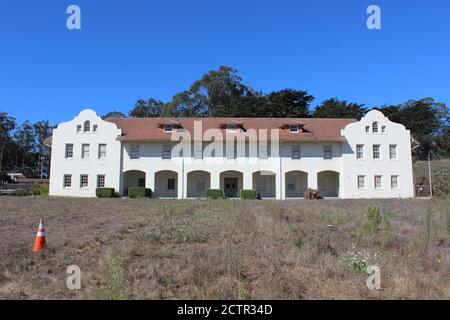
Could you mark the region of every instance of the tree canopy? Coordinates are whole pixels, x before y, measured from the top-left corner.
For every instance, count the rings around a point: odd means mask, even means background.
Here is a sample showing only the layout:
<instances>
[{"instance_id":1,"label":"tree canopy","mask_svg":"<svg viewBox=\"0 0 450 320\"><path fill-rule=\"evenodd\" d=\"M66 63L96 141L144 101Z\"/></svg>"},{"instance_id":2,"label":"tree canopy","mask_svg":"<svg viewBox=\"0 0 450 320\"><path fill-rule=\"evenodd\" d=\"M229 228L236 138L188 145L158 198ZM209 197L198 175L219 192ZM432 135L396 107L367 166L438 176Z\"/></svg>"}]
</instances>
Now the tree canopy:
<instances>
[{"instance_id":1,"label":"tree canopy","mask_svg":"<svg viewBox=\"0 0 450 320\"><path fill-rule=\"evenodd\" d=\"M348 102L345 100L340 100L336 98L332 98L322 102L321 104L314 109L313 113L313 117L322 118L354 118L359 120L364 116L367 111L363 104L354 103Z\"/></svg>"}]
</instances>

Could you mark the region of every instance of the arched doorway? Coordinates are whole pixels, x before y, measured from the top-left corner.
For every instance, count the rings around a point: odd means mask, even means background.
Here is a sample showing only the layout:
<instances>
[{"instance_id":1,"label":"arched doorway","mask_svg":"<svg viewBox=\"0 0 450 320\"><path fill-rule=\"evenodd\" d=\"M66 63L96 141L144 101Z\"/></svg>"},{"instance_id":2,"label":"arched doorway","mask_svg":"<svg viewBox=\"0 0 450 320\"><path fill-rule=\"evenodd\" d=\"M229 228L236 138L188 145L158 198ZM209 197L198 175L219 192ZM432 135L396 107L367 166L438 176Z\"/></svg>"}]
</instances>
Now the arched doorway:
<instances>
[{"instance_id":1,"label":"arched doorway","mask_svg":"<svg viewBox=\"0 0 450 320\"><path fill-rule=\"evenodd\" d=\"M167 170L163 170L155 173L155 188L154 193L155 197L168 198L176 198L178 194L178 173L174 171Z\"/></svg>"},{"instance_id":2,"label":"arched doorway","mask_svg":"<svg viewBox=\"0 0 450 320\"><path fill-rule=\"evenodd\" d=\"M333 171L323 171L318 173L317 177L318 185L318 189L321 194L322 197L338 197L339 195L339 172Z\"/></svg>"},{"instance_id":3,"label":"arched doorway","mask_svg":"<svg viewBox=\"0 0 450 320\"><path fill-rule=\"evenodd\" d=\"M207 189L210 189L210 173L205 171L198 170L196 171L192 171L187 174L187 198L202 198L206 196L205 193Z\"/></svg>"},{"instance_id":4,"label":"arched doorway","mask_svg":"<svg viewBox=\"0 0 450 320\"><path fill-rule=\"evenodd\" d=\"M225 171L220 174L220 187L224 192L225 197L234 198L240 197L240 192L243 188L243 173L238 171Z\"/></svg>"},{"instance_id":5,"label":"arched doorway","mask_svg":"<svg viewBox=\"0 0 450 320\"><path fill-rule=\"evenodd\" d=\"M128 188L131 187L145 187L146 183L146 176L145 172L138 170L130 170L123 173L123 194L124 196L128 195Z\"/></svg>"},{"instance_id":6,"label":"arched doorway","mask_svg":"<svg viewBox=\"0 0 450 320\"><path fill-rule=\"evenodd\" d=\"M285 194L286 198L300 198L304 197L304 194L308 187L308 173L301 171L290 171L285 174Z\"/></svg>"},{"instance_id":7,"label":"arched doorway","mask_svg":"<svg viewBox=\"0 0 450 320\"><path fill-rule=\"evenodd\" d=\"M276 174L271 171L258 171L253 173L253 189L257 190L257 195L261 198L276 198Z\"/></svg>"}]
</instances>

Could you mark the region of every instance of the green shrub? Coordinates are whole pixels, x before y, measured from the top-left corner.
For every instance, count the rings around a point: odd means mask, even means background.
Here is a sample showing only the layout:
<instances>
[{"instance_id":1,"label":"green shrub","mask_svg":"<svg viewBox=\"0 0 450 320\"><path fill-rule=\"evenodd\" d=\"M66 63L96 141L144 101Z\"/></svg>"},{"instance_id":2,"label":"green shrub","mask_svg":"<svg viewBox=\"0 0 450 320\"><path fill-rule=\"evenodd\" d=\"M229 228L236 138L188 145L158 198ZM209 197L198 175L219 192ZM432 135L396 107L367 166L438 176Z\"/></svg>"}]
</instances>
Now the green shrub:
<instances>
[{"instance_id":1,"label":"green shrub","mask_svg":"<svg viewBox=\"0 0 450 320\"><path fill-rule=\"evenodd\" d=\"M307 199L322 199L321 195L319 191L314 189L309 188L305 191L304 198Z\"/></svg>"},{"instance_id":2,"label":"green shrub","mask_svg":"<svg viewBox=\"0 0 450 320\"><path fill-rule=\"evenodd\" d=\"M27 189L21 188L19 188L15 190L15 195L18 196L25 196L29 195L29 193Z\"/></svg>"},{"instance_id":3,"label":"green shrub","mask_svg":"<svg viewBox=\"0 0 450 320\"><path fill-rule=\"evenodd\" d=\"M206 192L206 198L215 199L223 198L223 191L219 189L207 189Z\"/></svg>"},{"instance_id":4,"label":"green shrub","mask_svg":"<svg viewBox=\"0 0 450 320\"><path fill-rule=\"evenodd\" d=\"M148 188L138 187L129 187L128 190L128 196L131 198L151 198L152 190Z\"/></svg>"},{"instance_id":5,"label":"green shrub","mask_svg":"<svg viewBox=\"0 0 450 320\"><path fill-rule=\"evenodd\" d=\"M30 193L35 196L47 196L49 193L49 188L48 184L43 183L41 184L37 184L33 186L30 190Z\"/></svg>"},{"instance_id":6,"label":"green shrub","mask_svg":"<svg viewBox=\"0 0 450 320\"><path fill-rule=\"evenodd\" d=\"M96 191L96 196L99 198L111 198L115 197L115 189L113 188L108 188L105 187L101 188L97 188Z\"/></svg>"},{"instance_id":7,"label":"green shrub","mask_svg":"<svg viewBox=\"0 0 450 320\"><path fill-rule=\"evenodd\" d=\"M365 221L363 225L363 228L365 231L372 232L372 233L376 231L379 225L382 221L382 217L379 208L373 205L370 205L366 208L365 213Z\"/></svg>"},{"instance_id":8,"label":"green shrub","mask_svg":"<svg viewBox=\"0 0 450 320\"><path fill-rule=\"evenodd\" d=\"M240 198L243 199L247 199L252 200L256 199L257 195L257 191L253 189L244 189L240 191Z\"/></svg>"}]
</instances>

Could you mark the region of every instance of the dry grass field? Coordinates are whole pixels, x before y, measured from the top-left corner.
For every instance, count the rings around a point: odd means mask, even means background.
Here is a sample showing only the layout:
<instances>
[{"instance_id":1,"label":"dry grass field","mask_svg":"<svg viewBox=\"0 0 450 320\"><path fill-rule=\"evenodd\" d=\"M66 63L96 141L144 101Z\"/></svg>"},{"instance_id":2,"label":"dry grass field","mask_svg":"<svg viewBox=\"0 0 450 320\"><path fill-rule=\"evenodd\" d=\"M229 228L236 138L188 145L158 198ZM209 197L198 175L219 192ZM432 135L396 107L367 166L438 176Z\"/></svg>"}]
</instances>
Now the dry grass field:
<instances>
[{"instance_id":1,"label":"dry grass field","mask_svg":"<svg viewBox=\"0 0 450 320\"><path fill-rule=\"evenodd\" d=\"M41 197L0 197L0 299L300 299L450 299L450 216L448 200L370 200L272 201L196 200L188 201L112 199L80 199ZM32 249L38 223L41 217L46 220L48 249L42 253L33 253ZM68 290L66 286L66 268L74 263L82 270L82 290ZM367 276L364 272L367 264L377 264L381 270L381 290L371 291L366 286ZM380 209L373 208L367 216L366 209L370 204Z\"/></svg>"}]
</instances>

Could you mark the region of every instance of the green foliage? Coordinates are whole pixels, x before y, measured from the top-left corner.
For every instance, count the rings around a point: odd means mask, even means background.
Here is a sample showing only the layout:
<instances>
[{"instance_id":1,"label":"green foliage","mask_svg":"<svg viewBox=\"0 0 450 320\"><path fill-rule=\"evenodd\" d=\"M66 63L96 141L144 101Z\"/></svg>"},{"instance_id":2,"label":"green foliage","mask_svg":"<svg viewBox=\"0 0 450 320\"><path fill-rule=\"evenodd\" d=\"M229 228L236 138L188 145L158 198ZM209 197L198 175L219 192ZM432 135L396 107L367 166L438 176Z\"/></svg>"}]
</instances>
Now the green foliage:
<instances>
[{"instance_id":1,"label":"green foliage","mask_svg":"<svg viewBox=\"0 0 450 320\"><path fill-rule=\"evenodd\" d=\"M362 257L361 253L349 253L345 261L348 268L357 273L363 273L363 274L367 273L368 262L367 261L364 257Z\"/></svg>"},{"instance_id":2,"label":"green foliage","mask_svg":"<svg viewBox=\"0 0 450 320\"><path fill-rule=\"evenodd\" d=\"M365 213L365 221L363 225L363 229L367 232L372 233L376 232L379 225L382 221L383 219L380 212L379 208L373 205L370 205L366 208Z\"/></svg>"},{"instance_id":3,"label":"green foliage","mask_svg":"<svg viewBox=\"0 0 450 320\"><path fill-rule=\"evenodd\" d=\"M257 191L253 189L242 189L240 192L240 198L242 199L255 200L257 195Z\"/></svg>"},{"instance_id":4,"label":"green foliage","mask_svg":"<svg viewBox=\"0 0 450 320\"><path fill-rule=\"evenodd\" d=\"M102 116L102 119L111 118L124 118L128 117L123 113L118 111L112 111L110 112L109 112Z\"/></svg>"},{"instance_id":5,"label":"green foliage","mask_svg":"<svg viewBox=\"0 0 450 320\"><path fill-rule=\"evenodd\" d=\"M29 195L29 191L27 189L23 188L19 188L15 190L15 195L18 196L27 196Z\"/></svg>"},{"instance_id":6,"label":"green foliage","mask_svg":"<svg viewBox=\"0 0 450 320\"><path fill-rule=\"evenodd\" d=\"M433 191L433 195L437 196L441 196L450 195L450 171L446 169L440 169L438 170L434 170L433 173L434 178Z\"/></svg>"},{"instance_id":7,"label":"green foliage","mask_svg":"<svg viewBox=\"0 0 450 320\"><path fill-rule=\"evenodd\" d=\"M116 253L111 249L107 249L104 260L103 273L105 284L105 288L102 293L101 296L102 299L111 300L122 300L127 299L127 296L125 288L125 277L124 262L122 257Z\"/></svg>"},{"instance_id":8,"label":"green foliage","mask_svg":"<svg viewBox=\"0 0 450 320\"><path fill-rule=\"evenodd\" d=\"M303 247L304 243L304 239L300 236L301 237L297 237L294 241L294 245L299 248Z\"/></svg>"},{"instance_id":9,"label":"green foliage","mask_svg":"<svg viewBox=\"0 0 450 320\"><path fill-rule=\"evenodd\" d=\"M30 193L35 196L48 196L49 192L49 185L47 184L41 183L43 184L38 184L33 186L30 190Z\"/></svg>"},{"instance_id":10,"label":"green foliage","mask_svg":"<svg viewBox=\"0 0 450 320\"><path fill-rule=\"evenodd\" d=\"M391 223L390 221L393 215L389 212L384 212L382 216L382 225L381 236L383 245L386 247L390 245L392 241L392 234L391 236L392 230Z\"/></svg>"},{"instance_id":11,"label":"green foliage","mask_svg":"<svg viewBox=\"0 0 450 320\"><path fill-rule=\"evenodd\" d=\"M314 99L313 95L309 95L307 91L296 90L290 89L284 89L284 90L273 92L267 95L266 100L265 108L265 112L260 116L267 117L310 117L309 108L310 104Z\"/></svg>"},{"instance_id":12,"label":"green foliage","mask_svg":"<svg viewBox=\"0 0 450 320\"><path fill-rule=\"evenodd\" d=\"M207 189L206 192L206 198L211 199L218 199L223 198L223 191L220 189Z\"/></svg>"},{"instance_id":13,"label":"green foliage","mask_svg":"<svg viewBox=\"0 0 450 320\"><path fill-rule=\"evenodd\" d=\"M350 103L345 100L339 100L336 98L332 98L322 102L319 106L316 107L313 113L313 117L320 118L349 118L360 119L364 116L367 111L363 104Z\"/></svg>"},{"instance_id":14,"label":"green foliage","mask_svg":"<svg viewBox=\"0 0 450 320\"><path fill-rule=\"evenodd\" d=\"M321 195L319 191L314 189L309 188L305 191L304 196L304 198L310 200L315 200L322 199Z\"/></svg>"},{"instance_id":15,"label":"green foliage","mask_svg":"<svg viewBox=\"0 0 450 320\"><path fill-rule=\"evenodd\" d=\"M128 190L128 196L131 198L151 198L152 192L152 190L147 188L139 187L129 187Z\"/></svg>"},{"instance_id":16,"label":"green foliage","mask_svg":"<svg viewBox=\"0 0 450 320\"><path fill-rule=\"evenodd\" d=\"M169 106L162 101L151 98L147 100L147 101L143 99L139 99L136 103L134 108L129 112L129 116L133 118L146 118L159 117L170 116L168 111Z\"/></svg>"},{"instance_id":17,"label":"green foliage","mask_svg":"<svg viewBox=\"0 0 450 320\"><path fill-rule=\"evenodd\" d=\"M114 198L115 196L115 189L113 188L108 188L105 187L101 188L97 188L96 191L96 197L101 198Z\"/></svg>"}]
</instances>

